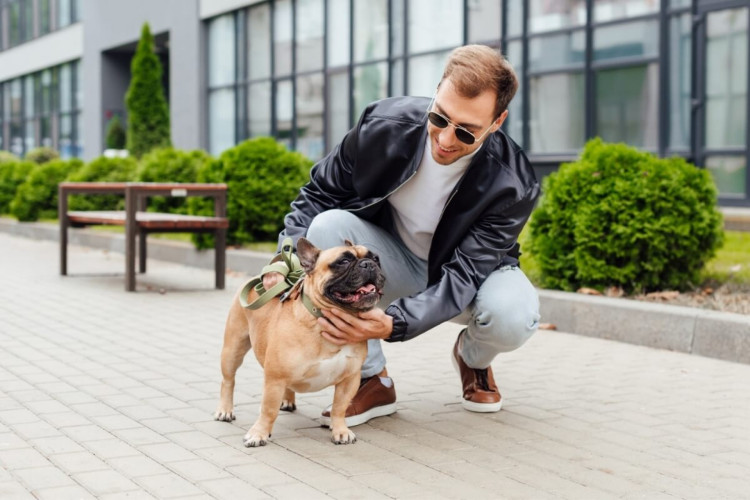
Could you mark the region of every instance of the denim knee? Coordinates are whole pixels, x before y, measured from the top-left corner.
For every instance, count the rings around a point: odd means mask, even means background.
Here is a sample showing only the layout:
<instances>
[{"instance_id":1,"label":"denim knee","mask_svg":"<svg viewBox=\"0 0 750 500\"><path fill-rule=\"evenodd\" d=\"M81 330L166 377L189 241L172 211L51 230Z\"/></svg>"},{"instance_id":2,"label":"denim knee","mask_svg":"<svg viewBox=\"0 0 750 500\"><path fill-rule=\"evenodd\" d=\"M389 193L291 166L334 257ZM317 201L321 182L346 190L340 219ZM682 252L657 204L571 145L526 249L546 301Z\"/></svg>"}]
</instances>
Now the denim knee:
<instances>
[{"instance_id":1,"label":"denim knee","mask_svg":"<svg viewBox=\"0 0 750 500\"><path fill-rule=\"evenodd\" d=\"M338 209L332 209L321 213L314 217L308 229L306 238L319 248L327 248L342 245L347 238L351 238L351 233L350 229L352 225L362 223L358 217L347 211Z\"/></svg>"}]
</instances>

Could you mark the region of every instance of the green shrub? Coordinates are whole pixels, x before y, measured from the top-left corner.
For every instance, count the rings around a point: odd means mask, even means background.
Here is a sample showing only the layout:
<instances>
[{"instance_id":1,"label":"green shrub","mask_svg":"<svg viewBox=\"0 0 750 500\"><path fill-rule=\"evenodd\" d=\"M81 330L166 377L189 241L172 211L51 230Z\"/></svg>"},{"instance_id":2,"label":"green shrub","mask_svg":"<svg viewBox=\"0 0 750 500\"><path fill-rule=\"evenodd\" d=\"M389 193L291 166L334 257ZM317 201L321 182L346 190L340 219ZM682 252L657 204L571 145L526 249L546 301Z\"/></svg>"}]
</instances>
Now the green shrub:
<instances>
[{"instance_id":1,"label":"green shrub","mask_svg":"<svg viewBox=\"0 0 750 500\"><path fill-rule=\"evenodd\" d=\"M648 291L662 289L684 289L698 282L701 269L721 244L723 236L722 217L716 206L717 191L708 171L699 169L680 158L661 159L623 144L606 144L599 139L588 142L578 162L561 165L560 170L544 179L543 195L530 223L530 250L540 265L542 287L575 290L582 286L602 289L608 286L619 286L628 291Z\"/></svg>"},{"instance_id":2,"label":"green shrub","mask_svg":"<svg viewBox=\"0 0 750 500\"><path fill-rule=\"evenodd\" d=\"M26 179L29 173L36 165L32 162L16 160L17 161L4 161L0 160L0 214L9 213L10 204L13 199L18 188Z\"/></svg>"},{"instance_id":3,"label":"green shrub","mask_svg":"<svg viewBox=\"0 0 750 500\"><path fill-rule=\"evenodd\" d=\"M10 212L20 221L34 221L40 219L57 218L58 184L64 180L72 173L82 167L83 163L78 159L71 160L55 160L37 166L30 171L25 181L19 185L14 198L10 204Z\"/></svg>"},{"instance_id":4,"label":"green shrub","mask_svg":"<svg viewBox=\"0 0 750 500\"><path fill-rule=\"evenodd\" d=\"M121 158L109 158L101 156L95 159L85 165L80 169L69 176L66 180L73 182L120 182L133 181L136 175L137 167L137 161L131 157ZM124 197L120 195L71 195L69 199L69 209L81 211L86 210L118 210L124 208Z\"/></svg>"},{"instance_id":5,"label":"green shrub","mask_svg":"<svg viewBox=\"0 0 750 500\"><path fill-rule=\"evenodd\" d=\"M115 114L108 122L106 132L106 147L109 149L113 149L120 150L125 148L126 142L126 132L120 119L119 115Z\"/></svg>"},{"instance_id":6,"label":"green shrub","mask_svg":"<svg viewBox=\"0 0 750 500\"><path fill-rule=\"evenodd\" d=\"M178 150L171 148L153 150L142 157L137 174L137 180L141 182L169 182L192 183L197 182L198 172L211 158L209 154L201 150L189 151ZM185 198L167 197L151 197L149 201L149 210L160 212L188 213L188 207Z\"/></svg>"},{"instance_id":7,"label":"green shrub","mask_svg":"<svg viewBox=\"0 0 750 500\"><path fill-rule=\"evenodd\" d=\"M14 162L19 160L19 158L15 155L9 152L4 150L0 150L0 163L10 162Z\"/></svg>"},{"instance_id":8,"label":"green shrub","mask_svg":"<svg viewBox=\"0 0 750 500\"><path fill-rule=\"evenodd\" d=\"M25 158L26 160L31 161L38 164L43 164L53 160L59 159L60 157L59 153L52 148L46 147L38 147L30 150L26 153Z\"/></svg>"},{"instance_id":9,"label":"green shrub","mask_svg":"<svg viewBox=\"0 0 750 500\"><path fill-rule=\"evenodd\" d=\"M139 158L152 149L171 146L169 108L162 88L162 68L158 57L154 51L154 41L148 23L144 23L139 43L131 63L131 81L125 97L128 114L127 148L133 156Z\"/></svg>"},{"instance_id":10,"label":"green shrub","mask_svg":"<svg viewBox=\"0 0 750 500\"><path fill-rule=\"evenodd\" d=\"M275 240L283 227L283 216L290 211L290 204L298 194L300 187L307 182L312 162L300 153L291 152L271 138L263 137L248 140L223 152L219 158L208 163L199 171L198 182L225 182L228 187L227 213L230 220L230 226L228 230L228 243L233 244L241 244L246 242ZM191 200L191 213L208 214L213 213L211 204L206 200ZM199 238L199 246L206 246L206 239Z\"/></svg>"}]
</instances>

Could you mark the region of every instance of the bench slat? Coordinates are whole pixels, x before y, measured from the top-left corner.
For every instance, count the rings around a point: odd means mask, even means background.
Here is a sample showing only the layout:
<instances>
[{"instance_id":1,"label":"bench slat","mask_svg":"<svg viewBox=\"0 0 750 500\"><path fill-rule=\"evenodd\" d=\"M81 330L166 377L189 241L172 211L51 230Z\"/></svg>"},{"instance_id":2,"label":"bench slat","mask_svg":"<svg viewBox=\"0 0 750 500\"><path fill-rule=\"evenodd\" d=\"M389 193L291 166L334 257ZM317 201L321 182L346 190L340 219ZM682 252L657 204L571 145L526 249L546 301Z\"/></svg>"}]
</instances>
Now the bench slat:
<instances>
[{"instance_id":1,"label":"bench slat","mask_svg":"<svg viewBox=\"0 0 750 500\"><path fill-rule=\"evenodd\" d=\"M161 228L170 229L217 228L228 228L229 222L227 218L151 212L136 212L136 226L149 229L156 229ZM126 211L72 211L67 213L69 221L75 224L96 225L96 224L125 226Z\"/></svg>"}]
</instances>

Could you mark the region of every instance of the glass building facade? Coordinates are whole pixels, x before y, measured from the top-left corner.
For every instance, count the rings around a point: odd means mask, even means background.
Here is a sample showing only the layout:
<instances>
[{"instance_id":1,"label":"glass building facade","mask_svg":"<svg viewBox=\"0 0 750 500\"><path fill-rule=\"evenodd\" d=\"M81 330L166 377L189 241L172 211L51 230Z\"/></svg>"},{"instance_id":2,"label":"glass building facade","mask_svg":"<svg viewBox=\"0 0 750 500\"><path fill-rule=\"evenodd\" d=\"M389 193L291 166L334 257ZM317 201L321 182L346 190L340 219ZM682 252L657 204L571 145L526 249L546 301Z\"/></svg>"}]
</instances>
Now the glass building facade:
<instances>
[{"instance_id":1,"label":"glass building facade","mask_svg":"<svg viewBox=\"0 0 750 500\"><path fill-rule=\"evenodd\" d=\"M710 170L718 186L723 204L750 204L748 109L748 29L750 9L747 0L268 0L208 20L208 148L214 155L250 136L271 135L315 160L326 154L354 124L368 102L389 96L433 94L449 51L465 43L482 43L500 49L515 67L521 84L504 127L543 173L555 169L561 162L574 159L589 138L599 136L610 142L624 142L662 156L681 155Z\"/></svg>"},{"instance_id":2,"label":"glass building facade","mask_svg":"<svg viewBox=\"0 0 750 500\"><path fill-rule=\"evenodd\" d=\"M81 0L0 0L0 51L9 49L75 23L81 19Z\"/></svg>"},{"instance_id":3,"label":"glass building facade","mask_svg":"<svg viewBox=\"0 0 750 500\"><path fill-rule=\"evenodd\" d=\"M83 102L80 78L80 62L74 61L0 83L0 150L7 150L18 156L22 156L31 149L41 146L51 147L59 151L62 158L79 157L83 147L81 119L81 113Z\"/></svg>"}]
</instances>

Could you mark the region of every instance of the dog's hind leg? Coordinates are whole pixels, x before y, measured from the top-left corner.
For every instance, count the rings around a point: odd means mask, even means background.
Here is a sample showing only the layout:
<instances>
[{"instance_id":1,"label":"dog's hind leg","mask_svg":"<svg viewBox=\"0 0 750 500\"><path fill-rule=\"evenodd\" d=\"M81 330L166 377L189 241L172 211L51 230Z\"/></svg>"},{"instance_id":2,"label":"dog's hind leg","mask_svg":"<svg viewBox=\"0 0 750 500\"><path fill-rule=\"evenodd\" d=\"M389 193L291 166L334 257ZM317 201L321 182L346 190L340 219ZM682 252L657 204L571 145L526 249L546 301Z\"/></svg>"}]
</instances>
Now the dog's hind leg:
<instances>
[{"instance_id":1,"label":"dog's hind leg","mask_svg":"<svg viewBox=\"0 0 750 500\"><path fill-rule=\"evenodd\" d=\"M288 388L286 388L282 400L280 410L287 411L291 412L296 410L295 396L295 392Z\"/></svg>"},{"instance_id":2,"label":"dog's hind leg","mask_svg":"<svg viewBox=\"0 0 750 500\"><path fill-rule=\"evenodd\" d=\"M233 412L233 397L235 382L235 375L251 347L251 343L247 327L247 323L241 309L238 310L233 304L227 321L221 357L221 364L222 380L219 406L214 415L215 420L230 422L236 418Z\"/></svg>"},{"instance_id":3,"label":"dog's hind leg","mask_svg":"<svg viewBox=\"0 0 750 500\"><path fill-rule=\"evenodd\" d=\"M272 427L279 413L281 404L285 391L285 382L277 379L270 380L266 374L264 384L263 397L259 417L252 427L246 434L243 441L246 447L254 447L266 445L271 433Z\"/></svg>"}]
</instances>

